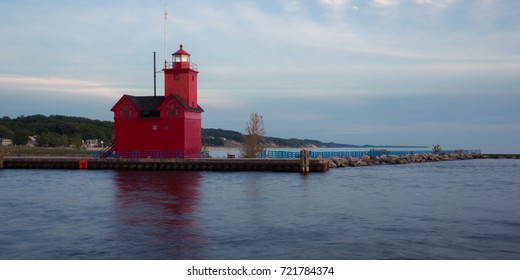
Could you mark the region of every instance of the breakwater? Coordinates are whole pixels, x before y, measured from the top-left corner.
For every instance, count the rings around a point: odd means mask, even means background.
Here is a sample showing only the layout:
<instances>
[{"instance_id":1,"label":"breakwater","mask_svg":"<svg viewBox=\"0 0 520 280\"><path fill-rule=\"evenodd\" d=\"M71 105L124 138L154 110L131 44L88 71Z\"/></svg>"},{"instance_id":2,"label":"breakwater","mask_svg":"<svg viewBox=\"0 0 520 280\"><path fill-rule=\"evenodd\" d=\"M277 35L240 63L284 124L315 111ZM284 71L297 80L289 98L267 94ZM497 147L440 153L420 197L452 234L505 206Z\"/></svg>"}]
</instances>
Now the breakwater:
<instances>
[{"instance_id":1,"label":"breakwater","mask_svg":"<svg viewBox=\"0 0 520 280\"><path fill-rule=\"evenodd\" d=\"M367 155L359 157L331 157L329 163L329 168L341 167L345 167L349 166L353 167L374 165L397 164L402 164L426 162L457 160L464 160L484 158L483 154L471 154L459 153L441 154L426 153L422 154L410 154L402 156L394 155L384 155L371 157Z\"/></svg>"},{"instance_id":2,"label":"breakwater","mask_svg":"<svg viewBox=\"0 0 520 280\"><path fill-rule=\"evenodd\" d=\"M136 170L160 170L183 171L256 171L293 172L301 172L301 162L297 159L248 159L244 158L232 159L181 159L165 160L143 159L105 159L87 158L37 157L5 157L3 160L3 168L20 169L109 169ZM325 159L311 159L309 162L309 172L324 172L328 170L329 164L329 160Z\"/></svg>"}]
</instances>

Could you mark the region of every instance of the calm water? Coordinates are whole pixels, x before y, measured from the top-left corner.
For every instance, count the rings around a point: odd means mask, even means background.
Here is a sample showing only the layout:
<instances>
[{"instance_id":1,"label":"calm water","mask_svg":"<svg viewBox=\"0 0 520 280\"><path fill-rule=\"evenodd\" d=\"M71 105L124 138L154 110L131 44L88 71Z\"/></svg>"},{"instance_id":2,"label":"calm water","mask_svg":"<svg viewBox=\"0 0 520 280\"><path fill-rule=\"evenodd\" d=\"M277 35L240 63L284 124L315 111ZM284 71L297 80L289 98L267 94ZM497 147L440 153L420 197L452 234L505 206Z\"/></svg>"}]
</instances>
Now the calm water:
<instances>
[{"instance_id":1,"label":"calm water","mask_svg":"<svg viewBox=\"0 0 520 280\"><path fill-rule=\"evenodd\" d=\"M289 173L156 172L61 170L0 170L0 259L520 259L520 160L474 160L462 161L335 169L327 173L305 176Z\"/></svg>"}]
</instances>

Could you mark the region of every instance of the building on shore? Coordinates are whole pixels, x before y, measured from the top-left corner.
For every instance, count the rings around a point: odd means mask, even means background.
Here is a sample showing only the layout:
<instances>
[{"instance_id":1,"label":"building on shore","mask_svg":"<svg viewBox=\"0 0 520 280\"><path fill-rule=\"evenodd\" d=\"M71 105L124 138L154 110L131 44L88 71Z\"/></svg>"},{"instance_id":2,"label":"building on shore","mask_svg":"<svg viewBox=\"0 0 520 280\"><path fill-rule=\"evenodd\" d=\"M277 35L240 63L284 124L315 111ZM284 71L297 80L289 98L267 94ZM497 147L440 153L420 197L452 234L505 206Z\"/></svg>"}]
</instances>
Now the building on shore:
<instances>
[{"instance_id":1,"label":"building on shore","mask_svg":"<svg viewBox=\"0 0 520 280\"><path fill-rule=\"evenodd\" d=\"M164 96L139 96L123 95L111 110L114 114L114 150L116 158L199 158L201 153L201 125L203 109L199 106L197 88L198 66L190 61L192 56L183 49L182 43L179 50L172 54L172 62L165 61L164 76Z\"/></svg>"},{"instance_id":2,"label":"building on shore","mask_svg":"<svg viewBox=\"0 0 520 280\"><path fill-rule=\"evenodd\" d=\"M11 146L13 145L13 141L12 139L4 138L0 138L0 145L5 147L6 146Z\"/></svg>"}]
</instances>

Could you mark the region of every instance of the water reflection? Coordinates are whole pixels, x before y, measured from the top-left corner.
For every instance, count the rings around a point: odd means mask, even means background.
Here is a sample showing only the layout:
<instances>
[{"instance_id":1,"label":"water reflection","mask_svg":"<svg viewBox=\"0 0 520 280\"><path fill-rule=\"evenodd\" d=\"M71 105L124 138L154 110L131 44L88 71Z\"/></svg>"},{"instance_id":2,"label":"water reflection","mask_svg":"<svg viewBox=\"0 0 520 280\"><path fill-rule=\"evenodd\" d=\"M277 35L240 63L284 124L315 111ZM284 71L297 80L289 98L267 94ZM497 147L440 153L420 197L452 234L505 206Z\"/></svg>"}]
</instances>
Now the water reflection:
<instances>
[{"instance_id":1,"label":"water reflection","mask_svg":"<svg viewBox=\"0 0 520 280\"><path fill-rule=\"evenodd\" d=\"M130 171L117 171L114 180L116 184L116 197L114 213L117 229L120 257L124 259L132 258L147 259L193 259L204 258L203 232L197 223L195 215L200 194L201 173L195 172Z\"/></svg>"}]
</instances>

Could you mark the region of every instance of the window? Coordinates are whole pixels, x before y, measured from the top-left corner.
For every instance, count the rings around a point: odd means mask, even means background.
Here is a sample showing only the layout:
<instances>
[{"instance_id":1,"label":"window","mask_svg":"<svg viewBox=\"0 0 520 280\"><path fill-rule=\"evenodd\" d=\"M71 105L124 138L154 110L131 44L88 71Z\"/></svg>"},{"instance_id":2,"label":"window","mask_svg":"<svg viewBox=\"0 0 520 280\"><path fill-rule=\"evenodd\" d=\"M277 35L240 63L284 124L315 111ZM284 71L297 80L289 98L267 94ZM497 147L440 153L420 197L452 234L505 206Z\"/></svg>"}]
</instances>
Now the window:
<instances>
[{"instance_id":1,"label":"window","mask_svg":"<svg viewBox=\"0 0 520 280\"><path fill-rule=\"evenodd\" d=\"M157 131L158 127L157 125L153 125L152 128L154 131Z\"/></svg>"},{"instance_id":2,"label":"window","mask_svg":"<svg viewBox=\"0 0 520 280\"><path fill-rule=\"evenodd\" d=\"M125 117L128 117L129 115L129 110L128 105L124 105L122 112L121 110L121 115Z\"/></svg>"},{"instance_id":3,"label":"window","mask_svg":"<svg viewBox=\"0 0 520 280\"><path fill-rule=\"evenodd\" d=\"M169 125L165 125L164 128L165 130L169 130Z\"/></svg>"},{"instance_id":4,"label":"window","mask_svg":"<svg viewBox=\"0 0 520 280\"><path fill-rule=\"evenodd\" d=\"M192 81L194 81L195 76L192 76Z\"/></svg>"},{"instance_id":5,"label":"window","mask_svg":"<svg viewBox=\"0 0 520 280\"><path fill-rule=\"evenodd\" d=\"M179 75L174 75L174 79L177 80L181 79L180 78Z\"/></svg>"},{"instance_id":6,"label":"window","mask_svg":"<svg viewBox=\"0 0 520 280\"><path fill-rule=\"evenodd\" d=\"M169 110L169 114L170 116L174 116L175 114L175 108L174 104L171 104Z\"/></svg>"}]
</instances>

